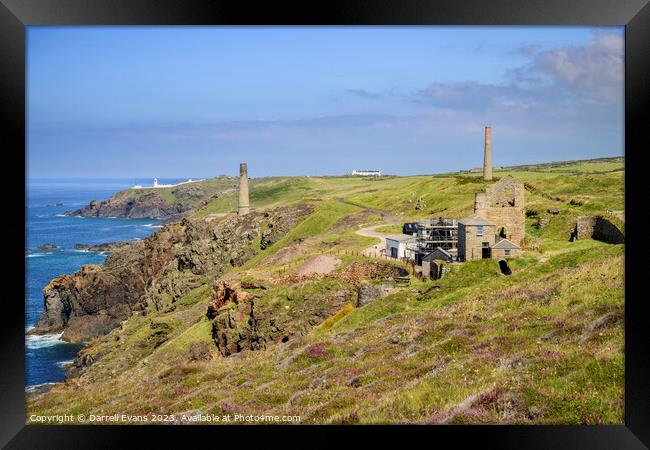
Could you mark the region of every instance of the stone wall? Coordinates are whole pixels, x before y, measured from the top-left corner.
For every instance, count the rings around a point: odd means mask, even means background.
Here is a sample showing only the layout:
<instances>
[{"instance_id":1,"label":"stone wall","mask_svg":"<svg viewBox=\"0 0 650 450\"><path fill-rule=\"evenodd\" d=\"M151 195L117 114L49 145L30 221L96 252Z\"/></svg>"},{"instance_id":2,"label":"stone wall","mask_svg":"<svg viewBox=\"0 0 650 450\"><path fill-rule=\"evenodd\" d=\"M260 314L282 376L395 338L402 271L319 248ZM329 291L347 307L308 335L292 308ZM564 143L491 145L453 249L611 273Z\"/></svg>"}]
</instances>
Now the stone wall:
<instances>
[{"instance_id":1,"label":"stone wall","mask_svg":"<svg viewBox=\"0 0 650 450\"><path fill-rule=\"evenodd\" d=\"M579 216L576 220L576 226L574 234L576 239L587 239L592 238L597 217L593 216Z\"/></svg>"},{"instance_id":2,"label":"stone wall","mask_svg":"<svg viewBox=\"0 0 650 450\"><path fill-rule=\"evenodd\" d=\"M511 248L509 256L505 254L506 249L493 248L492 251L492 258L497 259L503 259L520 257L522 253L522 249L512 249Z\"/></svg>"},{"instance_id":3,"label":"stone wall","mask_svg":"<svg viewBox=\"0 0 650 450\"><path fill-rule=\"evenodd\" d=\"M469 261L478 259L482 259L482 246L483 242L489 243L490 247L495 243L495 225L483 225L483 233L481 237L477 235L477 225L467 225L459 223L459 230L458 253L462 261Z\"/></svg>"},{"instance_id":4,"label":"stone wall","mask_svg":"<svg viewBox=\"0 0 650 450\"><path fill-rule=\"evenodd\" d=\"M623 223L618 224L614 222L620 222L615 218L608 218L601 216L579 216L576 220L576 226L572 234L572 239L587 239L591 238L597 240L613 244L624 243Z\"/></svg>"}]
</instances>

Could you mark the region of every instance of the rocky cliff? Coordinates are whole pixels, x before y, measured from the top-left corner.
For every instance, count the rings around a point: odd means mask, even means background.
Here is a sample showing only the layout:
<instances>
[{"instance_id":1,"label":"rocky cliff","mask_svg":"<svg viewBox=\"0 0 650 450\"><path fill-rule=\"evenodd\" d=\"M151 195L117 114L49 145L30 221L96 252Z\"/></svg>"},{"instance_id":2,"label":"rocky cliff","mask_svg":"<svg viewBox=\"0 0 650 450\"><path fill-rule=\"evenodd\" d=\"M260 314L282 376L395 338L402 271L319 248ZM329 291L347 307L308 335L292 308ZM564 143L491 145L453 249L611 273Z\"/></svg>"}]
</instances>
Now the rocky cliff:
<instances>
[{"instance_id":1,"label":"rocky cliff","mask_svg":"<svg viewBox=\"0 0 650 450\"><path fill-rule=\"evenodd\" d=\"M315 326L319 325L349 304L367 304L389 292L376 283L376 290L371 292L369 281L406 275L408 271L387 262L372 261L364 263L352 263L340 272L328 274L311 274L292 281L291 277L275 280L277 286L270 286L256 281L228 282L221 280L213 284L210 303L205 314L212 322L212 338L219 352L225 357L244 350L260 350L275 342L286 342L305 335Z\"/></svg>"},{"instance_id":2,"label":"rocky cliff","mask_svg":"<svg viewBox=\"0 0 650 450\"><path fill-rule=\"evenodd\" d=\"M242 264L264 248L281 238L298 222L312 211L311 206L302 205L275 209L265 212L254 212L244 217L233 215L227 216L218 221L184 219L177 223L169 224L147 238L119 248L109 255L103 265L87 265L73 275L64 275L53 280L43 289L45 309L36 326L30 333L35 334L63 332L62 339L71 342L84 342L107 333L136 311L146 314L147 307L160 308L168 297L173 301L201 282L203 275L218 276L230 267Z\"/></svg>"}]
</instances>

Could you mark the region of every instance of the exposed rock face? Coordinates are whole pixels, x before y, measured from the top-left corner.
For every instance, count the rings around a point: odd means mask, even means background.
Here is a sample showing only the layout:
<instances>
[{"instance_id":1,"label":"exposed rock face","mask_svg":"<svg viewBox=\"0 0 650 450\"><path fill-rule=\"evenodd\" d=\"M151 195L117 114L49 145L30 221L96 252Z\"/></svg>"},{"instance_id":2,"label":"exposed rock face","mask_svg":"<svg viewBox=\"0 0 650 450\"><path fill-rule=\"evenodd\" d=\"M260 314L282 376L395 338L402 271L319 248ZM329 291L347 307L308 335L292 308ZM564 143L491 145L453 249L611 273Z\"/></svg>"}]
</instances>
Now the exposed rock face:
<instances>
[{"instance_id":1,"label":"exposed rock face","mask_svg":"<svg viewBox=\"0 0 650 450\"><path fill-rule=\"evenodd\" d=\"M183 228L179 226L168 226L154 234L145 240L132 243L109 255L103 265L87 265L73 275L64 275L53 280L43 289L45 305L45 309L32 333L39 334L63 331L62 339L71 342L82 342L106 333L130 316L132 310L142 309L141 300L147 285L155 278L163 275L174 256L174 246L182 237Z\"/></svg>"},{"instance_id":2,"label":"exposed rock face","mask_svg":"<svg viewBox=\"0 0 650 450\"><path fill-rule=\"evenodd\" d=\"M298 298L288 297L287 302L277 301L269 301L262 292L244 292L239 284L219 283L213 288L212 297L213 302L208 308L207 316L213 320L212 337L221 355L226 356L245 350L259 350L274 342L286 342L293 336L305 334L312 327L321 323L353 299L355 293L352 289L343 288L305 295Z\"/></svg>"},{"instance_id":3,"label":"exposed rock face","mask_svg":"<svg viewBox=\"0 0 650 450\"><path fill-rule=\"evenodd\" d=\"M121 195L113 197L105 201L93 200L86 206L80 209L66 212L65 215L88 217L115 217L138 218L164 218L176 216L190 209L189 203L180 202L176 204L172 204L160 197L158 193L154 191L140 196Z\"/></svg>"},{"instance_id":4,"label":"exposed rock face","mask_svg":"<svg viewBox=\"0 0 650 450\"><path fill-rule=\"evenodd\" d=\"M361 307L367 304L388 294L389 290L388 288L378 284L363 284L357 287L357 307Z\"/></svg>"},{"instance_id":5,"label":"exposed rock face","mask_svg":"<svg viewBox=\"0 0 650 450\"><path fill-rule=\"evenodd\" d=\"M281 238L303 218L311 212L312 208L308 205L300 205L292 207L283 207L262 213L251 213L245 217L232 216L221 222L217 227L206 221L182 221L185 231L181 249L178 254L178 269L200 275L214 272L214 269L225 265L240 266L260 250L264 249ZM254 244L259 241L259 245Z\"/></svg>"},{"instance_id":6,"label":"exposed rock face","mask_svg":"<svg viewBox=\"0 0 650 450\"><path fill-rule=\"evenodd\" d=\"M212 337L217 348L224 357L245 350L259 350L274 342L286 342L294 336L304 335L313 327L321 323L339 311L347 304L351 303L361 305L388 294L393 291L376 284L370 284L364 281L408 274L406 270L387 263L374 261L363 263L353 263L335 275L322 275L306 278L288 292L284 298L279 298L267 290L267 286L262 283L252 282L227 282L221 281L214 284L211 295L212 301L206 312L207 317L212 320Z\"/></svg>"},{"instance_id":7,"label":"exposed rock face","mask_svg":"<svg viewBox=\"0 0 650 450\"><path fill-rule=\"evenodd\" d=\"M148 305L159 308L165 296L171 296L173 301L191 289L200 285L200 275L219 276L227 266L241 264L260 251L259 241L263 232L273 224L269 242L275 242L312 210L310 206L302 206L279 208L266 213L253 212L244 219L233 215L218 223L213 223L203 220L183 220L179 223L169 224L146 239L125 245L109 255L103 265L87 265L73 275L64 275L53 280L44 288L45 310L31 334L43 334L63 331L62 339L71 342L84 342L94 337L106 334L131 315L134 310L145 313Z\"/></svg>"}]
</instances>

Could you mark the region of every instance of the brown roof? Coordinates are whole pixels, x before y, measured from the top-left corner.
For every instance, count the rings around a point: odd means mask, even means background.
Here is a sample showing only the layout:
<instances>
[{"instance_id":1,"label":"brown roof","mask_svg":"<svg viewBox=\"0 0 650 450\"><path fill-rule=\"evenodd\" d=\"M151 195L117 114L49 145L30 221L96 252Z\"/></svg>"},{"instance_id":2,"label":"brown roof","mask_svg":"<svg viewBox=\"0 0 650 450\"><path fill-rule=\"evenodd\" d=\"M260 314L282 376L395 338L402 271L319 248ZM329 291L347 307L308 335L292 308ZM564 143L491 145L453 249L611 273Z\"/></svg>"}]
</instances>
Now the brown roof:
<instances>
[{"instance_id":1,"label":"brown roof","mask_svg":"<svg viewBox=\"0 0 650 450\"><path fill-rule=\"evenodd\" d=\"M492 248L501 249L519 249L522 248L507 239L504 238L492 246Z\"/></svg>"}]
</instances>

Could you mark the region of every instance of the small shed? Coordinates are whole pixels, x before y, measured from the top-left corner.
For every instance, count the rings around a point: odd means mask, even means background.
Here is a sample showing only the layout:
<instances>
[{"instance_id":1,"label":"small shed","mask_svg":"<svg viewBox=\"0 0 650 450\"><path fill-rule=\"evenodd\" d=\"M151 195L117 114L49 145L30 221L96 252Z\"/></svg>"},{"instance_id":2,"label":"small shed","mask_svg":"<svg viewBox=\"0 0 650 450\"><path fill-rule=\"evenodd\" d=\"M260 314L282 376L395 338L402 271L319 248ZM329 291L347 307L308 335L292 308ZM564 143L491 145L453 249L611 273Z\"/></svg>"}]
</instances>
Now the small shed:
<instances>
[{"instance_id":1,"label":"small shed","mask_svg":"<svg viewBox=\"0 0 650 450\"><path fill-rule=\"evenodd\" d=\"M443 268L445 263L453 261L453 256L447 251L438 246L434 251L422 257L421 265L422 269L422 274L427 275L433 279L440 279L443 275Z\"/></svg>"},{"instance_id":2,"label":"small shed","mask_svg":"<svg viewBox=\"0 0 650 450\"><path fill-rule=\"evenodd\" d=\"M522 251L521 247L508 240L509 239L502 239L492 246L492 258L504 258L517 257L521 256Z\"/></svg>"},{"instance_id":3,"label":"small shed","mask_svg":"<svg viewBox=\"0 0 650 450\"><path fill-rule=\"evenodd\" d=\"M432 252L427 255L423 257L423 261L428 261L439 260L447 262L451 262L454 258L453 255L446 250L441 247L436 247Z\"/></svg>"},{"instance_id":4,"label":"small shed","mask_svg":"<svg viewBox=\"0 0 650 450\"><path fill-rule=\"evenodd\" d=\"M406 251L407 243L415 241L416 238L413 236L403 234L399 235L395 235L386 237L386 254L393 258L404 258L406 255Z\"/></svg>"}]
</instances>

